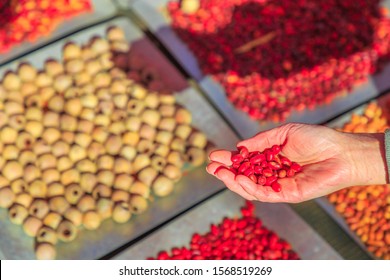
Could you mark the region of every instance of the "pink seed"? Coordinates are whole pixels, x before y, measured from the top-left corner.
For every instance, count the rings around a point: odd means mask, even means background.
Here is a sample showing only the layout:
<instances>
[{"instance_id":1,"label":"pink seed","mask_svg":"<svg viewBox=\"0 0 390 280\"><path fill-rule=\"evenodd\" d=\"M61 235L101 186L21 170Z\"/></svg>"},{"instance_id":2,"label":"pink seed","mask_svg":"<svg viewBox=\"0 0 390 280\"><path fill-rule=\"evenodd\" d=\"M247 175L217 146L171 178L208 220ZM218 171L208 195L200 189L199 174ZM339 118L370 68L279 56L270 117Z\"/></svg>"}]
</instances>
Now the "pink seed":
<instances>
[{"instance_id":1,"label":"pink seed","mask_svg":"<svg viewBox=\"0 0 390 280\"><path fill-rule=\"evenodd\" d=\"M249 152L247 148L243 146L239 146L241 147L238 147L239 152L242 156L244 159L248 157L249 156Z\"/></svg>"},{"instance_id":2,"label":"pink seed","mask_svg":"<svg viewBox=\"0 0 390 280\"><path fill-rule=\"evenodd\" d=\"M263 186L266 182L266 178L263 176L259 176L257 181L257 185L258 184Z\"/></svg>"},{"instance_id":3,"label":"pink seed","mask_svg":"<svg viewBox=\"0 0 390 280\"><path fill-rule=\"evenodd\" d=\"M272 189L276 192L280 192L281 190L281 185L277 182L273 182L271 186Z\"/></svg>"},{"instance_id":4,"label":"pink seed","mask_svg":"<svg viewBox=\"0 0 390 280\"><path fill-rule=\"evenodd\" d=\"M266 159L264 154L260 154L255 156L251 158L250 157L250 161L252 165L258 164L265 160Z\"/></svg>"}]
</instances>

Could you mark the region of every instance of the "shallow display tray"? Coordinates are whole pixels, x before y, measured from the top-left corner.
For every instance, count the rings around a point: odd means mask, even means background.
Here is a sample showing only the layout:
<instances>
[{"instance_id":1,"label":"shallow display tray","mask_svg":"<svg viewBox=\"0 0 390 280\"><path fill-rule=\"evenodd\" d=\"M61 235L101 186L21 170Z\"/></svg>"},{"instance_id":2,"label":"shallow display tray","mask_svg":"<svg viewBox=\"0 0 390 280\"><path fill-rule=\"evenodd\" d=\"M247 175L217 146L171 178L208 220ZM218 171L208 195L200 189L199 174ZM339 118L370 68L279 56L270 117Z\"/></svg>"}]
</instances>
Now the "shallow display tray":
<instances>
[{"instance_id":1,"label":"shallow display tray","mask_svg":"<svg viewBox=\"0 0 390 280\"><path fill-rule=\"evenodd\" d=\"M127 259L131 260L144 259L151 257L156 257L160 251L169 251L174 247L180 247L184 246L188 247L192 236L195 233L203 234L209 231L211 224L217 224L221 223L224 217L241 217L240 208L245 205L245 200L238 195L228 190L226 190L203 203L190 211L186 214L176 219L114 257L116 259ZM296 214L287 204L278 204L255 202L255 216L261 219L265 227L275 232L282 238L288 241L301 258L311 260L332 259L330 260L342 259L340 255Z\"/></svg>"},{"instance_id":2,"label":"shallow display tray","mask_svg":"<svg viewBox=\"0 0 390 280\"><path fill-rule=\"evenodd\" d=\"M374 256L371 252L367 250L367 246L363 243L358 235L352 230L350 228L343 217L336 211L334 206L325 196L320 198L316 199L317 204L321 206L333 219L370 257L374 259L379 259ZM336 119L328 123L327 126L334 128L341 128L345 123L349 121L352 114L362 115L367 105L368 104L364 104L350 111ZM387 94L374 101L379 105L380 105L382 109L385 116L389 117L389 111L386 106L388 101L390 101L390 95Z\"/></svg>"},{"instance_id":3,"label":"shallow display tray","mask_svg":"<svg viewBox=\"0 0 390 280\"><path fill-rule=\"evenodd\" d=\"M198 82L200 87L231 124L244 139L250 137L261 131L266 130L277 126L283 123L267 122L261 123L253 120L245 113L236 109L227 99L223 87L209 76L204 76L199 67L197 60L186 44L178 37L170 26L169 19L166 14L165 7L168 2L178 0L138 0L131 5L135 13L143 20L150 30L171 53L180 64L188 73L192 77ZM305 110L301 112L294 111L291 115L284 123L291 122L297 122L317 124L324 123L332 118L357 106L377 96L383 91L390 88L390 80L386 74L390 74L390 65L379 74L368 78L367 82L354 88L353 92L344 97L340 97L334 100L331 104L319 106L314 110ZM390 1L386 0L381 4L387 7L390 7Z\"/></svg>"},{"instance_id":4,"label":"shallow display tray","mask_svg":"<svg viewBox=\"0 0 390 280\"><path fill-rule=\"evenodd\" d=\"M115 15L116 11L116 7L111 0L91 0L92 7L92 11L87 13L83 13L64 21L51 33L47 36L40 37L36 41L31 43L27 42L22 43L11 48L8 52L0 54L0 65L8 62L15 58L41 47L60 38L80 29L80 28L84 28L109 18Z\"/></svg>"},{"instance_id":5,"label":"shallow display tray","mask_svg":"<svg viewBox=\"0 0 390 280\"><path fill-rule=\"evenodd\" d=\"M205 165L187 172L175 186L174 192L168 197L156 199L145 213L134 217L126 224L118 224L110 220L105 221L99 229L94 231L82 230L74 242L57 244L57 259L95 259L103 257L119 247L124 245L145 233L226 187L221 182L205 172ZM195 90L188 86L187 82L146 37L126 18L119 18L77 33L67 38L45 47L18 60L0 68L0 77L8 70L15 70L20 62L30 62L35 66L41 68L45 60L50 58L59 59L63 45L67 42L72 41L79 43L85 43L94 36L104 36L107 28L113 25L122 27L132 45L135 55L142 55L160 71L163 79L173 88L177 88L176 95L179 103L183 104L193 115L193 125L203 131L216 146L233 150L238 139L221 117L207 102L204 97ZM0 209L0 258L5 259L34 259L33 239L24 234L21 226L14 225L8 220L6 209Z\"/></svg>"}]
</instances>

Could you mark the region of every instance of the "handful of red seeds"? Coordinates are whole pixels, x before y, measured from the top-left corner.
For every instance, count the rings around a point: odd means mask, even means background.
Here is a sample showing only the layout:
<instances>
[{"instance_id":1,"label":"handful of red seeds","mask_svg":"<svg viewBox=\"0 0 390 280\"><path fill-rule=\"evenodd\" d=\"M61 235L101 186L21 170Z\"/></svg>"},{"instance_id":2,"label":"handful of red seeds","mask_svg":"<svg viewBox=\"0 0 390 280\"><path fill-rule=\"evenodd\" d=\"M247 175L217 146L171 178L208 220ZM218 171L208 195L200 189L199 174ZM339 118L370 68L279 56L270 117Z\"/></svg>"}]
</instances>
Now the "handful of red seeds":
<instances>
[{"instance_id":1,"label":"handful of red seeds","mask_svg":"<svg viewBox=\"0 0 390 280\"><path fill-rule=\"evenodd\" d=\"M274 260L278 259L287 260L295 260L299 259L297 253L293 251L290 244L286 241L280 238L277 234L263 226L262 221L254 215L254 206L251 202L247 201L246 206L241 209L242 217L238 219L224 218L221 224L216 225L212 224L209 232L202 235L197 233L193 234L189 247L176 248L172 248L171 252L161 251L156 258L149 258L147 259L170 260L257 260L261 259L268 260Z\"/></svg>"},{"instance_id":2,"label":"handful of red seeds","mask_svg":"<svg viewBox=\"0 0 390 280\"><path fill-rule=\"evenodd\" d=\"M280 145L274 145L270 148L266 149L262 152L249 152L246 147L239 147L237 152L233 152L231 159L232 163L230 170L237 175L244 175L250 178L254 182L262 186L270 186L276 192L281 192L281 186L278 182L278 178L292 177L297 173L301 171L301 166L297 163L279 154L281 150Z\"/></svg>"}]
</instances>

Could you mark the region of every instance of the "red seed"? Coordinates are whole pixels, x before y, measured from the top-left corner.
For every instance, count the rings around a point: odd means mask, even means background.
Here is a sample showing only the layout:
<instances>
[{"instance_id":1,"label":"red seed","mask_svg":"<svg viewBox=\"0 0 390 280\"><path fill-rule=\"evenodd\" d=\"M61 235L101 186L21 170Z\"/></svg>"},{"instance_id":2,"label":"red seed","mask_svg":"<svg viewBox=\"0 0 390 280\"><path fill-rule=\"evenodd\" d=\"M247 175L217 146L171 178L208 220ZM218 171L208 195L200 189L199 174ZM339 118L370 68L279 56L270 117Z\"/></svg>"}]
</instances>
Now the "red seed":
<instances>
[{"instance_id":1,"label":"red seed","mask_svg":"<svg viewBox=\"0 0 390 280\"><path fill-rule=\"evenodd\" d=\"M261 166L257 165L254 167L254 173L257 175L262 174L263 168Z\"/></svg>"},{"instance_id":2,"label":"red seed","mask_svg":"<svg viewBox=\"0 0 390 280\"><path fill-rule=\"evenodd\" d=\"M257 179L256 175L252 174L248 176L253 182L257 183L258 179Z\"/></svg>"},{"instance_id":3,"label":"red seed","mask_svg":"<svg viewBox=\"0 0 390 280\"><path fill-rule=\"evenodd\" d=\"M267 162L268 161L272 161L273 160L275 156L272 152L273 151L268 151L266 152L265 153Z\"/></svg>"},{"instance_id":4,"label":"red seed","mask_svg":"<svg viewBox=\"0 0 390 280\"><path fill-rule=\"evenodd\" d=\"M265 185L267 186L271 186L273 182L274 183L277 179L277 177L275 176L269 176L271 177L267 177L266 180Z\"/></svg>"},{"instance_id":5,"label":"red seed","mask_svg":"<svg viewBox=\"0 0 390 280\"><path fill-rule=\"evenodd\" d=\"M272 189L276 192L280 192L281 190L281 185L277 182L273 182L271 186Z\"/></svg>"},{"instance_id":6,"label":"red seed","mask_svg":"<svg viewBox=\"0 0 390 280\"><path fill-rule=\"evenodd\" d=\"M273 171L271 169L267 168L265 169L263 169L263 174L266 178L267 177L273 176Z\"/></svg>"},{"instance_id":7,"label":"red seed","mask_svg":"<svg viewBox=\"0 0 390 280\"><path fill-rule=\"evenodd\" d=\"M258 164L264 161L266 160L264 159L266 159L264 154L261 154L257 155L253 157L250 158L250 160L251 164L256 165L254 164Z\"/></svg>"},{"instance_id":8,"label":"red seed","mask_svg":"<svg viewBox=\"0 0 390 280\"><path fill-rule=\"evenodd\" d=\"M282 166L278 163L273 161L269 162L268 163L268 167L274 170L278 170L281 169Z\"/></svg>"},{"instance_id":9,"label":"red seed","mask_svg":"<svg viewBox=\"0 0 390 280\"><path fill-rule=\"evenodd\" d=\"M249 176L254 174L254 169L253 169L250 167L246 169L243 174L248 177L249 177Z\"/></svg>"},{"instance_id":10,"label":"red seed","mask_svg":"<svg viewBox=\"0 0 390 280\"><path fill-rule=\"evenodd\" d=\"M241 163L244 159L244 157L240 154L235 154L231 156L231 161L234 163Z\"/></svg>"},{"instance_id":11,"label":"red seed","mask_svg":"<svg viewBox=\"0 0 390 280\"><path fill-rule=\"evenodd\" d=\"M281 178L285 178L287 175L287 171L283 169L281 170L279 170L278 173L278 177Z\"/></svg>"},{"instance_id":12,"label":"red seed","mask_svg":"<svg viewBox=\"0 0 390 280\"><path fill-rule=\"evenodd\" d=\"M287 175L286 173L287 177L293 177L295 175L295 171L294 170L290 168L291 169L287 170Z\"/></svg>"},{"instance_id":13,"label":"red seed","mask_svg":"<svg viewBox=\"0 0 390 280\"><path fill-rule=\"evenodd\" d=\"M265 185L266 181L266 177L262 176L259 176L257 182L257 184L262 186Z\"/></svg>"},{"instance_id":14,"label":"red seed","mask_svg":"<svg viewBox=\"0 0 390 280\"><path fill-rule=\"evenodd\" d=\"M301 167L298 163L294 162L291 164L291 169L292 169L296 172L300 172L302 168Z\"/></svg>"},{"instance_id":15,"label":"red seed","mask_svg":"<svg viewBox=\"0 0 390 280\"><path fill-rule=\"evenodd\" d=\"M238 147L239 152L242 156L244 159L248 157L249 156L249 152L247 148L243 146L239 146L241 147Z\"/></svg>"},{"instance_id":16,"label":"red seed","mask_svg":"<svg viewBox=\"0 0 390 280\"><path fill-rule=\"evenodd\" d=\"M251 164L250 162L243 162L238 169L238 173L241 174L243 174L249 167L250 169Z\"/></svg>"},{"instance_id":17,"label":"red seed","mask_svg":"<svg viewBox=\"0 0 390 280\"><path fill-rule=\"evenodd\" d=\"M281 150L280 146L278 145L273 145L271 149L273 150L271 151L275 154L274 155L278 154Z\"/></svg>"},{"instance_id":18,"label":"red seed","mask_svg":"<svg viewBox=\"0 0 390 280\"><path fill-rule=\"evenodd\" d=\"M280 160L282 164L287 166L291 166L291 162L288 158L281 156L280 155Z\"/></svg>"}]
</instances>

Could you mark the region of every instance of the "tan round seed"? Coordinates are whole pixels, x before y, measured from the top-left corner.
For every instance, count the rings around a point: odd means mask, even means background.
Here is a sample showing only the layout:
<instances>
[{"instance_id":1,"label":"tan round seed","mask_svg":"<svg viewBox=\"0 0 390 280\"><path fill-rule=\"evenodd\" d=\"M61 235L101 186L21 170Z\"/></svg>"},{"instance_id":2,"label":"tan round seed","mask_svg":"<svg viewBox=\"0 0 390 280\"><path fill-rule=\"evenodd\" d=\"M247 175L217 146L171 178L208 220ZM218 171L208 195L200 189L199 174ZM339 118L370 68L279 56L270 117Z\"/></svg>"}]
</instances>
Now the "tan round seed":
<instances>
[{"instance_id":1,"label":"tan round seed","mask_svg":"<svg viewBox=\"0 0 390 280\"><path fill-rule=\"evenodd\" d=\"M35 250L36 258L39 260L54 260L56 257L56 252L55 248L52 244L46 243L41 243L37 245Z\"/></svg>"},{"instance_id":2,"label":"tan round seed","mask_svg":"<svg viewBox=\"0 0 390 280\"><path fill-rule=\"evenodd\" d=\"M0 207L3 208L7 208L11 206L14 203L15 199L15 195L13 191L9 187L5 187L0 189Z\"/></svg>"},{"instance_id":3,"label":"tan round seed","mask_svg":"<svg viewBox=\"0 0 390 280\"><path fill-rule=\"evenodd\" d=\"M147 200L143 197L138 195L132 195L129 202L130 207L129 207L131 212L134 214L141 214L145 212L148 206Z\"/></svg>"},{"instance_id":4,"label":"tan round seed","mask_svg":"<svg viewBox=\"0 0 390 280\"><path fill-rule=\"evenodd\" d=\"M23 224L23 228L26 234L31 237L35 237L42 226L42 222L41 220L37 218L32 216L28 216L24 221Z\"/></svg>"},{"instance_id":5,"label":"tan round seed","mask_svg":"<svg viewBox=\"0 0 390 280\"><path fill-rule=\"evenodd\" d=\"M172 180L163 175L161 175L153 182L152 189L153 191L156 196L163 197L169 195L173 190L174 185Z\"/></svg>"},{"instance_id":6,"label":"tan round seed","mask_svg":"<svg viewBox=\"0 0 390 280\"><path fill-rule=\"evenodd\" d=\"M76 204L80 199L83 195L84 193L81 187L77 184L69 184L65 189L65 199L71 204Z\"/></svg>"},{"instance_id":7,"label":"tan round seed","mask_svg":"<svg viewBox=\"0 0 390 280\"><path fill-rule=\"evenodd\" d=\"M79 200L77 204L77 208L82 212L86 212L90 210L94 210L96 207L96 202L92 196L87 194L83 194L85 195Z\"/></svg>"},{"instance_id":8,"label":"tan round seed","mask_svg":"<svg viewBox=\"0 0 390 280\"><path fill-rule=\"evenodd\" d=\"M62 220L62 215L56 212L50 212L44 217L43 222L44 225L53 229L57 229L58 227L58 226Z\"/></svg>"},{"instance_id":9,"label":"tan round seed","mask_svg":"<svg viewBox=\"0 0 390 280\"><path fill-rule=\"evenodd\" d=\"M69 210L68 208L64 214L64 217L68 220L72 222L76 227L79 227L82 223L82 221L83 215L80 210L75 207L70 207Z\"/></svg>"},{"instance_id":10,"label":"tan round seed","mask_svg":"<svg viewBox=\"0 0 390 280\"><path fill-rule=\"evenodd\" d=\"M36 238L37 242L47 242L47 243L55 245L57 242L57 233L52 228L43 226L38 232Z\"/></svg>"},{"instance_id":11,"label":"tan round seed","mask_svg":"<svg viewBox=\"0 0 390 280\"><path fill-rule=\"evenodd\" d=\"M77 229L73 223L67 220L63 220L58 226L56 231L57 233L58 239L62 241L63 242L70 242L74 240L76 238L77 234Z\"/></svg>"},{"instance_id":12,"label":"tan round seed","mask_svg":"<svg viewBox=\"0 0 390 280\"><path fill-rule=\"evenodd\" d=\"M23 206L19 204L13 204L9 209L8 215L11 222L15 224L19 225L23 224L24 220L28 217L28 210Z\"/></svg>"},{"instance_id":13,"label":"tan round seed","mask_svg":"<svg viewBox=\"0 0 390 280\"><path fill-rule=\"evenodd\" d=\"M129 209L129 204L125 202L121 201L122 202L117 202L113 208L112 215L114 221L118 223L124 223L128 221L131 217L132 215Z\"/></svg>"},{"instance_id":14,"label":"tan round seed","mask_svg":"<svg viewBox=\"0 0 390 280\"><path fill-rule=\"evenodd\" d=\"M100 226L101 222L101 218L99 214L95 211L87 211L83 216L83 223L84 227L88 230L94 230L98 228Z\"/></svg>"},{"instance_id":15,"label":"tan round seed","mask_svg":"<svg viewBox=\"0 0 390 280\"><path fill-rule=\"evenodd\" d=\"M65 212L70 206L68 202L65 198L61 196L56 196L58 197L54 197L50 198L49 203L49 207L51 211L56 212L61 214L65 213Z\"/></svg>"}]
</instances>

